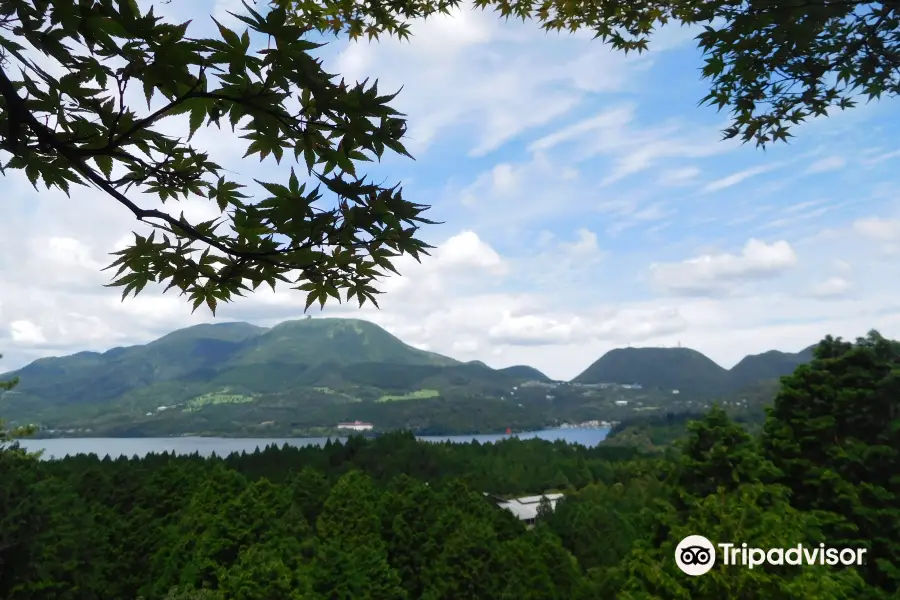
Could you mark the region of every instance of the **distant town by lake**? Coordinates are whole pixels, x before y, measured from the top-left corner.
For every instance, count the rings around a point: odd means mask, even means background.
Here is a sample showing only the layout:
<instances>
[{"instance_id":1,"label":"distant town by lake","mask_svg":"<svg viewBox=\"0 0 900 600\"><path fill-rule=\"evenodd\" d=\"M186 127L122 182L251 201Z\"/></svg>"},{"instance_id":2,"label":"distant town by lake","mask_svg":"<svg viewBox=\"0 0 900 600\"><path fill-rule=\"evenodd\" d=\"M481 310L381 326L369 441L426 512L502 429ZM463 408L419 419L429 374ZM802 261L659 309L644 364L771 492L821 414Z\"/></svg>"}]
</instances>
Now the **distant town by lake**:
<instances>
[{"instance_id":1,"label":"distant town by lake","mask_svg":"<svg viewBox=\"0 0 900 600\"><path fill-rule=\"evenodd\" d=\"M173 452L177 454L192 454L225 456L234 452L252 452L274 444L280 446L286 444L299 447L311 445L323 446L329 438L230 438L208 437L167 437L163 438L61 438L20 440L22 447L33 452L42 450L44 459L62 458L68 455L95 454L100 457L108 456L112 458L142 456L151 453ZM609 428L566 428L507 434L490 434L443 436L419 436L420 440L434 442L469 443L476 441L480 443L496 442L513 437L520 439L541 439L549 441L563 441L592 447L604 440L609 432ZM342 441L347 438L330 438Z\"/></svg>"}]
</instances>

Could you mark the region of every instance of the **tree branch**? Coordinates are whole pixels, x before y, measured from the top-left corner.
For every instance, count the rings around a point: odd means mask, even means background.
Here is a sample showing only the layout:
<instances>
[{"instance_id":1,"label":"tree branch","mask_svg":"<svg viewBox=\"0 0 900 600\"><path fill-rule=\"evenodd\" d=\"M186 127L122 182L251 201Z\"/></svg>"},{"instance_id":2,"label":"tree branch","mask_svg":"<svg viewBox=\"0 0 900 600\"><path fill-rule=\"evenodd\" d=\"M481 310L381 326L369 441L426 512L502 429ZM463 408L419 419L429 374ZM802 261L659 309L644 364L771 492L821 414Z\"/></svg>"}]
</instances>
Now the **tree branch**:
<instances>
[{"instance_id":1,"label":"tree branch","mask_svg":"<svg viewBox=\"0 0 900 600\"><path fill-rule=\"evenodd\" d=\"M231 256L249 259L257 259L281 268L291 268L287 263L272 260L271 257L281 252L245 252L236 250L201 232L188 223L175 218L161 210L141 208L125 196L87 165L84 159L77 150L59 142L53 131L39 122L27 108L4 70L0 70L0 94L5 98L11 123L15 122L28 125L40 142L52 148L69 161L79 173L100 189L108 194L130 210L138 220L157 219L164 221L172 227L180 229L193 239L202 242ZM8 140L17 147L20 139Z\"/></svg>"}]
</instances>

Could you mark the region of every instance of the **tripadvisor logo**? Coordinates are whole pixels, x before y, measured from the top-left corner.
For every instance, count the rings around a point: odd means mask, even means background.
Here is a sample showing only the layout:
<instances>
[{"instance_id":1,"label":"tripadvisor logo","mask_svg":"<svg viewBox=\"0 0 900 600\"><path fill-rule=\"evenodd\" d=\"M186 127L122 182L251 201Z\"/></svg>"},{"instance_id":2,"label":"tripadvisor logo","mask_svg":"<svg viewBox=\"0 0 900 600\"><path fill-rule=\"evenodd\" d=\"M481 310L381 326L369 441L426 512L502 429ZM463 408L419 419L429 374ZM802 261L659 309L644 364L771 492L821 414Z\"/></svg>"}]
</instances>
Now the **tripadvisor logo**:
<instances>
[{"instance_id":1,"label":"tripadvisor logo","mask_svg":"<svg viewBox=\"0 0 900 600\"><path fill-rule=\"evenodd\" d=\"M707 573L714 565L716 561L716 554L714 546L707 538L697 535L689 535L678 544L675 551L675 558L677 566L685 573L692 576L698 576Z\"/></svg>"},{"instance_id":2,"label":"tripadvisor logo","mask_svg":"<svg viewBox=\"0 0 900 600\"><path fill-rule=\"evenodd\" d=\"M801 544L788 548L772 548L766 549L748 546L748 544L722 543L714 544L705 537L697 535L689 535L678 544L675 550L675 560L678 567L686 574L692 576L702 575L711 570L716 563L718 554L724 566L738 566L751 569L765 565L798 565L858 566L864 564L864 556L867 550L860 548L838 548L828 547L823 544L816 546L805 546Z\"/></svg>"}]
</instances>

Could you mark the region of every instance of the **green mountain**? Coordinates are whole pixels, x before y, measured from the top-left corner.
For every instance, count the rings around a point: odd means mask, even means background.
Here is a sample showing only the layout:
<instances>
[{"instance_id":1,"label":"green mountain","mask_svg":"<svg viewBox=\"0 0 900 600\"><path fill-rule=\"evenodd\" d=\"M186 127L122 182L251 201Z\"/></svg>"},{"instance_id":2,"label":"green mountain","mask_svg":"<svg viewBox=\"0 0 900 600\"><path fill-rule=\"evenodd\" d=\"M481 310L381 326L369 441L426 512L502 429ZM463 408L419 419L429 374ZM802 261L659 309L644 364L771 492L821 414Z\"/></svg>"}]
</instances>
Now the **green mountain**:
<instances>
[{"instance_id":1,"label":"green mountain","mask_svg":"<svg viewBox=\"0 0 900 600\"><path fill-rule=\"evenodd\" d=\"M675 389L688 393L719 393L727 388L728 371L698 351L686 348L623 348L609 351L574 379L575 383L587 384L608 383L631 384L639 384L645 387L670 390Z\"/></svg>"},{"instance_id":2,"label":"green mountain","mask_svg":"<svg viewBox=\"0 0 900 600\"><path fill-rule=\"evenodd\" d=\"M270 364L313 365L329 363L339 364L376 363L447 366L460 364L459 362L441 355L413 348L373 323L354 319L310 319L283 322L255 337L243 345L241 352L232 357L228 364L239 366Z\"/></svg>"},{"instance_id":3,"label":"green mountain","mask_svg":"<svg viewBox=\"0 0 900 600\"><path fill-rule=\"evenodd\" d=\"M761 405L782 376L810 357L810 349L794 354L773 351L746 358L728 371L698 352L687 348L624 348L608 352L571 383L557 382L530 366L518 365L495 370L479 361L463 362L410 346L372 322L351 319L309 318L264 328L244 323L204 324L175 331L147 344L38 360L0 379L19 376L21 385L3 397L2 416L17 423L37 423L45 430L97 435L168 435L191 434L269 436L319 434L346 420L372 420L380 429L407 428L435 433L502 430L508 427L532 428L566 422L623 419L635 411L692 411L709 398L735 398L734 393L749 390L740 406ZM584 388L589 383L641 383L645 390Z\"/></svg>"},{"instance_id":4,"label":"green mountain","mask_svg":"<svg viewBox=\"0 0 900 600\"><path fill-rule=\"evenodd\" d=\"M401 416L411 409L387 406L407 400L424 408L423 400L443 401L501 397L516 385L532 379L546 381L546 375L525 366L494 370L481 363L466 363L409 346L377 325L363 320L322 318L289 321L267 329L244 323L207 324L178 330L147 344L109 350L103 353L83 352L69 356L41 359L3 377L18 376L22 384L4 398L3 415L19 422L37 422L48 428L115 422L118 426L151 418L156 422L170 422L174 413L181 423L194 423L188 432L207 425L211 413L236 424L252 421L268 422L275 413L284 421L292 414L305 413L304 418L292 418L299 428L330 426L339 421L380 411Z\"/></svg>"},{"instance_id":5,"label":"green mountain","mask_svg":"<svg viewBox=\"0 0 900 600\"><path fill-rule=\"evenodd\" d=\"M812 360L814 345L796 353L786 353L774 350L756 355L751 355L744 358L729 371L730 384L736 388L742 388L761 381L777 379L792 372L799 365Z\"/></svg>"},{"instance_id":6,"label":"green mountain","mask_svg":"<svg viewBox=\"0 0 900 600\"><path fill-rule=\"evenodd\" d=\"M572 381L582 384L616 383L621 384L639 384L645 388L664 390L677 390L681 393L700 398L708 398L730 395L764 381L775 380L794 371L797 366L811 360L813 346L796 353L772 351L757 355L747 356L731 369L725 369L698 351L681 347L675 348L630 348L610 350Z\"/></svg>"},{"instance_id":7,"label":"green mountain","mask_svg":"<svg viewBox=\"0 0 900 600\"><path fill-rule=\"evenodd\" d=\"M500 369L499 370L500 372L506 374L515 379L523 381L533 381L548 382L552 380L541 372L533 367L522 365L516 365Z\"/></svg>"}]
</instances>

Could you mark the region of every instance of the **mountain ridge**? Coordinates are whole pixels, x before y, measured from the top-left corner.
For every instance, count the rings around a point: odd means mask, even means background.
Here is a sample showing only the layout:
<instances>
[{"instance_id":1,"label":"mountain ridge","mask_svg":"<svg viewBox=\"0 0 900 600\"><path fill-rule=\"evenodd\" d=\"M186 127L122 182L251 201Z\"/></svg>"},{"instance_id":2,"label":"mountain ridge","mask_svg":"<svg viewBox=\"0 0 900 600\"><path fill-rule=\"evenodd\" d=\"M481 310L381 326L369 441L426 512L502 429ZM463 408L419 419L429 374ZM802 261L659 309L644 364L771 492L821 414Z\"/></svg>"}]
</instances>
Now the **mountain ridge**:
<instances>
[{"instance_id":1,"label":"mountain ridge","mask_svg":"<svg viewBox=\"0 0 900 600\"><path fill-rule=\"evenodd\" d=\"M173 347L181 350L182 360L201 354L207 363L219 363L230 358L233 353L249 350L241 345L258 346L290 329L332 327L329 337L339 347L328 352L319 347L294 358L294 362L309 366L323 362L322 355L341 355L340 364L368 363L435 364L445 366L478 365L496 372L516 373L520 378L528 375L537 381L559 381L526 364L494 368L479 360L465 362L437 353L414 348L374 323L360 319L340 318L308 318L285 321L269 328L238 321L198 324L173 331L147 343L115 347L101 352L81 351L68 355L39 358L20 368L1 374L0 378L16 376L27 378L32 375L43 377L49 373L93 366L122 367L134 353L162 351L172 358ZM653 385L657 378L646 379L646 369L641 363L658 361L660 355L674 356L679 364L689 361L703 370L707 379L722 379L724 374L731 374L734 380L725 387L732 388L782 376L787 368L796 366L812 359L813 345L795 353L773 350L746 356L728 370L699 351L690 348L654 347L635 347L615 348L605 353L570 381L576 383L633 383ZM348 338L336 339L335 333L360 332L364 345L369 335L381 337L379 344L395 346L389 354L374 361L371 356L346 357L343 351L357 341ZM234 365L292 363L284 360L276 343L275 348L241 357ZM635 365L631 369L609 368L608 362L622 362L624 355ZM663 387L677 386L678 377L669 376L659 383ZM643 369L640 374L628 376L636 368ZM688 372L689 376L696 378L697 374Z\"/></svg>"},{"instance_id":2,"label":"mountain ridge","mask_svg":"<svg viewBox=\"0 0 900 600\"><path fill-rule=\"evenodd\" d=\"M758 354L746 356L728 370L697 350L681 347L637 347L619 348L608 351L579 374L571 381L583 384L615 383L620 384L639 384L645 387L676 390L705 397L732 393L760 381L776 379L791 373L801 364L812 360L814 345L794 353L772 350Z\"/></svg>"},{"instance_id":3,"label":"mountain ridge","mask_svg":"<svg viewBox=\"0 0 900 600\"><path fill-rule=\"evenodd\" d=\"M480 361L465 362L413 347L374 323L357 319L312 318L284 322L267 329L243 322L203 324L173 331L145 344L39 359L15 371L0 376L0 380L18 375L21 384L3 398L2 413L8 419L57 426L72 422L108 425L104 430L163 432L223 431L233 426L252 434L259 432L249 424L277 421L291 432L331 426L340 420L365 417L439 429L431 417L442 414L459 422L476 423L481 410L490 415L493 427L505 421L535 425L621 418L623 392L594 390L558 381L525 364L494 369ZM798 353L771 351L747 357L727 370L696 350L681 348L620 348L607 352L569 383L639 384L657 390L641 401L640 392L630 397L638 402L650 402L667 409L692 399L703 401L729 394L788 373L811 356L808 348Z\"/></svg>"},{"instance_id":4,"label":"mountain ridge","mask_svg":"<svg viewBox=\"0 0 900 600\"><path fill-rule=\"evenodd\" d=\"M140 415L164 405L194 406L253 402L268 394L292 394L298 407L316 399L333 402L377 400L381 398L416 398L437 397L446 394L500 396L527 379L550 381L544 374L524 365L497 370L484 365L468 364L439 354L415 348L373 323L356 319L312 318L279 323L268 329L241 322L203 324L170 332L146 344L39 359L1 377L20 377L20 385L4 399L3 413L24 418L52 417L55 410L92 406L99 412L103 406Z\"/></svg>"},{"instance_id":5,"label":"mountain ridge","mask_svg":"<svg viewBox=\"0 0 900 600\"><path fill-rule=\"evenodd\" d=\"M611 354L623 351L687 351L698 354L722 370L728 372L733 372L747 362L773 356L785 356L798 364L811 360L815 343L797 352L787 352L773 349L756 354L747 355L730 368L724 367L698 350L686 347L677 347L631 346L609 350L574 377L568 380L551 378L536 368L529 365L512 365L504 367L493 367L480 360L463 361L434 352L419 349L408 345L374 323L362 319L325 317L327 318L288 320L268 328L240 321L229 321L217 323L202 323L175 330L149 342L127 346L118 346L102 351L83 350L67 355L40 357L21 367L0 373L0 378L7 378L21 373L30 367L54 364L59 360L90 359L117 356L138 348L154 347L161 343L170 341L188 333L203 332L220 332L237 328L247 331L255 330L255 335L238 336L238 340L263 335L282 325L297 324L307 322L339 321L360 323L378 329L414 351L434 357L449 364L477 364L493 370L531 369L546 381L561 381L582 382L594 365ZM224 336L209 336L200 339L216 339L224 342L235 341ZM636 382L615 381L609 383L634 383ZM802 357L798 362L795 357Z\"/></svg>"}]
</instances>

